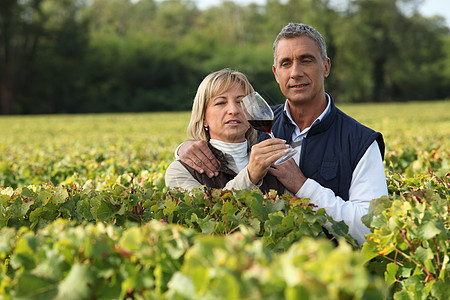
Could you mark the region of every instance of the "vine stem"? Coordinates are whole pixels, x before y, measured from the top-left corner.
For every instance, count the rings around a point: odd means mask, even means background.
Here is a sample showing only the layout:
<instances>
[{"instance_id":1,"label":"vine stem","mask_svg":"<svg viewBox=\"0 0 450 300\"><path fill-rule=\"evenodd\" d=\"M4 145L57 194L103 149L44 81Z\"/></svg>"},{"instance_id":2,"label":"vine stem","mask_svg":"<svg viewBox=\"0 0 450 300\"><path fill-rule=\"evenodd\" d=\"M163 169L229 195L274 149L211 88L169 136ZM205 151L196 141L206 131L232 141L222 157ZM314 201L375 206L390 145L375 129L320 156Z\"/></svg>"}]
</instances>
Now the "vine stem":
<instances>
[{"instance_id":1,"label":"vine stem","mask_svg":"<svg viewBox=\"0 0 450 300\"><path fill-rule=\"evenodd\" d=\"M428 281L428 278L435 280L434 276L433 276L425 266L420 263L416 261L410 256L400 250L397 251L404 256L406 258L410 260L414 263L419 266L424 270L427 275L427 277L425 281Z\"/></svg>"},{"instance_id":2,"label":"vine stem","mask_svg":"<svg viewBox=\"0 0 450 300\"><path fill-rule=\"evenodd\" d=\"M240 225L238 225L234 228L232 229L227 233L230 234L234 232L234 231L240 227Z\"/></svg>"},{"instance_id":3,"label":"vine stem","mask_svg":"<svg viewBox=\"0 0 450 300\"><path fill-rule=\"evenodd\" d=\"M397 261L391 258L386 255L382 255L384 258L396 264L398 264L398 265L403 267L405 265L399 261Z\"/></svg>"},{"instance_id":4,"label":"vine stem","mask_svg":"<svg viewBox=\"0 0 450 300\"><path fill-rule=\"evenodd\" d=\"M434 276L433 276L425 266L418 262L417 262L411 257L399 250L397 251L408 258L423 269L427 275L426 281L428 281L428 278L435 280ZM404 228L403 227L400 231L401 234L403 238L406 242L414 255L415 255L415 250L408 238L406 236L406 229Z\"/></svg>"},{"instance_id":5,"label":"vine stem","mask_svg":"<svg viewBox=\"0 0 450 300\"><path fill-rule=\"evenodd\" d=\"M397 260L398 250L396 247L395 249L394 264L397 264ZM400 276L397 271L397 281L400 281Z\"/></svg>"},{"instance_id":6,"label":"vine stem","mask_svg":"<svg viewBox=\"0 0 450 300\"><path fill-rule=\"evenodd\" d=\"M438 247L437 246L436 239L434 236L433 241L436 251L437 263L439 271L441 268L440 260L439 255L440 255Z\"/></svg>"},{"instance_id":7,"label":"vine stem","mask_svg":"<svg viewBox=\"0 0 450 300\"><path fill-rule=\"evenodd\" d=\"M408 238L406 236L406 230L407 229L403 228L400 231L400 232L403 238L406 242L411 250L413 254L415 254L415 250Z\"/></svg>"}]
</instances>

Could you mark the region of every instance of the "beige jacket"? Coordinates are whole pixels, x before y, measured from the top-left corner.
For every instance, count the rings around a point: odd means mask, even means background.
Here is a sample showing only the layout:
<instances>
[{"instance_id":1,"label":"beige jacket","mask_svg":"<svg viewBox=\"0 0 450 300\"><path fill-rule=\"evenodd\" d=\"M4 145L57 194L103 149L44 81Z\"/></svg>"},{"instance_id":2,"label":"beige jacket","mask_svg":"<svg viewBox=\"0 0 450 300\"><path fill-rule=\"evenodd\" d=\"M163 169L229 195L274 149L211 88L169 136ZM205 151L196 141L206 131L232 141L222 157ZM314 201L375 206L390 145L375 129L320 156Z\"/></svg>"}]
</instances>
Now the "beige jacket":
<instances>
[{"instance_id":1,"label":"beige jacket","mask_svg":"<svg viewBox=\"0 0 450 300\"><path fill-rule=\"evenodd\" d=\"M195 187L201 186L202 184L196 180L184 166L178 161L173 161L169 166L166 171L165 176L165 182L166 186L173 188L180 187L186 190L191 190ZM238 172L236 164L234 160L231 155L224 153L227 163L227 167L237 173L236 177L229 181L223 189L225 190L238 189L236 190L247 189L252 190L257 189L262 185L262 180L256 185L251 182L248 173L247 166Z\"/></svg>"}]
</instances>

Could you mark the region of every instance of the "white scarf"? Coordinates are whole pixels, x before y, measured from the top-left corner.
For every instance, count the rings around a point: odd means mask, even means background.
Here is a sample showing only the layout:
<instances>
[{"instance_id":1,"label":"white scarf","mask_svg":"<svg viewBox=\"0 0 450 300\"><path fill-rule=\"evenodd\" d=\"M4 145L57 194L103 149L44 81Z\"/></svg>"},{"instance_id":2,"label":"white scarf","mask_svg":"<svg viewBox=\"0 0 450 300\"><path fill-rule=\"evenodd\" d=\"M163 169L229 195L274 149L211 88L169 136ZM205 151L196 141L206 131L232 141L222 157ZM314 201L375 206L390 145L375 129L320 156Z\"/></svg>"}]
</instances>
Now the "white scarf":
<instances>
[{"instance_id":1,"label":"white scarf","mask_svg":"<svg viewBox=\"0 0 450 300\"><path fill-rule=\"evenodd\" d=\"M230 143L217 140L213 139L210 139L210 144L216 148L224 153L228 154L232 156L236 164L238 171L240 171L248 165L249 161L249 154L247 150L247 141L239 143Z\"/></svg>"}]
</instances>

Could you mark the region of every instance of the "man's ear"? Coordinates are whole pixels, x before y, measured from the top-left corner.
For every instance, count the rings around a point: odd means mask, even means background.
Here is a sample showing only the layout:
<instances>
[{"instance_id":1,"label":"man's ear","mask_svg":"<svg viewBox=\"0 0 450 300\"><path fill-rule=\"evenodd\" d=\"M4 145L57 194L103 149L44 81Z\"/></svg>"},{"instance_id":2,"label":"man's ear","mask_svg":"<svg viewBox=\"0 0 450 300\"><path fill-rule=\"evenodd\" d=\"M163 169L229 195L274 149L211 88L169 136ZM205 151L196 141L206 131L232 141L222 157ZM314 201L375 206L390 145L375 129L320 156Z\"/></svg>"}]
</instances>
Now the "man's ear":
<instances>
[{"instance_id":1,"label":"man's ear","mask_svg":"<svg viewBox=\"0 0 450 300\"><path fill-rule=\"evenodd\" d=\"M331 62L330 58L328 58L323 62L324 64L324 77L327 78L329 76L331 67Z\"/></svg>"},{"instance_id":2,"label":"man's ear","mask_svg":"<svg viewBox=\"0 0 450 300\"><path fill-rule=\"evenodd\" d=\"M272 67L272 70L275 78L277 82L278 83L279 83L277 75L277 70L274 64Z\"/></svg>"}]
</instances>

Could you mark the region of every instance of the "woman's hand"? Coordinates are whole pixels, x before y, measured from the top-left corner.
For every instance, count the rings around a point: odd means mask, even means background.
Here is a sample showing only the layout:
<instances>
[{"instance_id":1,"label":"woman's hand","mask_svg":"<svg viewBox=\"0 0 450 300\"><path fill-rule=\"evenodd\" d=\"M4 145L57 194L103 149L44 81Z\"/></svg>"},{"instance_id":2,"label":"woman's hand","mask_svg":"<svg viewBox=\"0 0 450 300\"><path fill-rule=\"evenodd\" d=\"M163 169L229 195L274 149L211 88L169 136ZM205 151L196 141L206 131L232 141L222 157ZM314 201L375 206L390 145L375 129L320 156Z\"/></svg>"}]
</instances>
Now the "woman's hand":
<instances>
[{"instance_id":1,"label":"woman's hand","mask_svg":"<svg viewBox=\"0 0 450 300\"><path fill-rule=\"evenodd\" d=\"M266 174L273 163L288 152L289 152L289 146L284 140L275 138L271 138L263 141L259 143L252 146L248 167L248 171L250 179L252 183L257 184Z\"/></svg>"},{"instance_id":2,"label":"woman's hand","mask_svg":"<svg viewBox=\"0 0 450 300\"><path fill-rule=\"evenodd\" d=\"M273 165L268 172L272 175L276 177L282 183L285 188L294 194L298 192L303 185L307 179L304 175L295 161L292 158L279 165Z\"/></svg>"}]
</instances>

